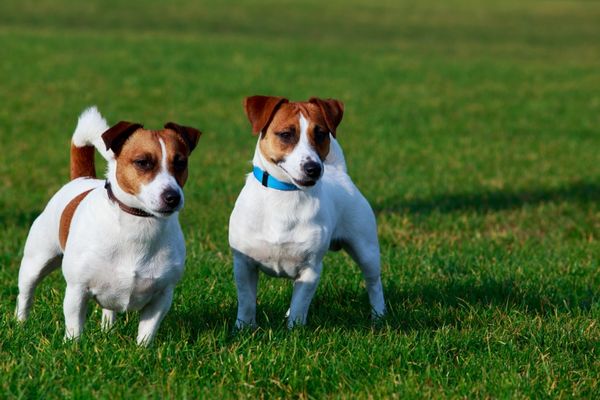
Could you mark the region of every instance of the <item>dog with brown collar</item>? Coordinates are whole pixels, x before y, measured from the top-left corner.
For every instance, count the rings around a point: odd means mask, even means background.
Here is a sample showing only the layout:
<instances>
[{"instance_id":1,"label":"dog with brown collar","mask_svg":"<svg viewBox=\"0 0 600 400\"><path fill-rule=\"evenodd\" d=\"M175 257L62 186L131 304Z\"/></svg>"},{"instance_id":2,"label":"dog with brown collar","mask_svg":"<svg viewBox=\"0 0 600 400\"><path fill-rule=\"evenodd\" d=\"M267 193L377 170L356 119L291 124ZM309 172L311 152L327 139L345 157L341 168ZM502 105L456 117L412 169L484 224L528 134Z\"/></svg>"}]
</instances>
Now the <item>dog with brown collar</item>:
<instances>
[{"instance_id":1,"label":"dog with brown collar","mask_svg":"<svg viewBox=\"0 0 600 400\"><path fill-rule=\"evenodd\" d=\"M54 195L29 231L19 272L16 316L19 321L27 320L35 288L44 277L61 266L67 285L64 299L65 339L79 338L84 325L88 300L93 299L103 308L102 327L108 330L115 321L117 312L136 310L141 312L136 343L145 345L152 341L161 322L171 306L174 288L184 272L185 244L177 216L184 203L183 188L188 176L188 157L197 145L201 132L194 128L183 126L170 122L161 130L147 130L140 124L122 121L110 128L94 106L82 112L72 138L70 167L72 179ZM95 148L108 161L107 180L96 179L94 160Z\"/></svg>"},{"instance_id":2,"label":"dog with brown collar","mask_svg":"<svg viewBox=\"0 0 600 400\"><path fill-rule=\"evenodd\" d=\"M343 117L343 105L339 100L312 98L305 102L291 102L282 97L264 96L252 96L245 99L245 112L252 126L252 133L258 137L253 159L253 172L249 174L232 212L229 225L229 242L233 251L234 269L238 298L237 327L255 326L258 273L259 269L272 276L289 278L294 281L291 304L287 314L289 327L305 324L309 306L317 287L323 267L323 258L327 251L345 249L358 264L365 280L373 317L382 317L385 312L384 296L380 275L380 256L375 216L368 202L353 183L348 174L342 150L337 141L337 128Z\"/></svg>"}]
</instances>

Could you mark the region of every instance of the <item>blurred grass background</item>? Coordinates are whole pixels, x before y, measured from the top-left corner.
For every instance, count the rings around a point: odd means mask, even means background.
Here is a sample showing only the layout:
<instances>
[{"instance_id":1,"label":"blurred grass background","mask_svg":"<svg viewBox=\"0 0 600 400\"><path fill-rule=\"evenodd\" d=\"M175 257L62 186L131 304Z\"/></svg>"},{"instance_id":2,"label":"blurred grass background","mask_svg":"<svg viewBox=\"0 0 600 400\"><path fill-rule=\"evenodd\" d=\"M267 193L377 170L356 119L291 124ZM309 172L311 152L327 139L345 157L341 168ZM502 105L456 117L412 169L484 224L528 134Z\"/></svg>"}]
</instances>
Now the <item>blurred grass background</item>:
<instances>
[{"instance_id":1,"label":"blurred grass background","mask_svg":"<svg viewBox=\"0 0 600 400\"><path fill-rule=\"evenodd\" d=\"M0 368L2 397L397 397L594 397L600 376L599 344L600 131L600 4L592 1L354 1L129 1L3 1L0 7L0 139L5 147L0 161ZM136 314L126 315L110 336L99 332L97 307L93 307L80 345L64 346L62 312L63 278L56 272L39 287L31 319L23 328L12 321L19 261L29 225L68 176L68 143L80 110L95 103L111 124L121 120L139 121L151 128L172 120L200 128L204 133L191 161L182 221L188 249L187 271L152 350L135 348ZM329 255L306 329L287 332L283 318L291 292L290 282L262 277L259 296L259 332L231 335L236 303L227 238L227 219L249 167L255 141L242 110L242 98L254 94L274 94L300 100L315 96L339 98L347 107L339 133L353 179L370 201L378 217L389 315L383 327L370 327L368 304L357 268L342 254Z\"/></svg>"}]
</instances>

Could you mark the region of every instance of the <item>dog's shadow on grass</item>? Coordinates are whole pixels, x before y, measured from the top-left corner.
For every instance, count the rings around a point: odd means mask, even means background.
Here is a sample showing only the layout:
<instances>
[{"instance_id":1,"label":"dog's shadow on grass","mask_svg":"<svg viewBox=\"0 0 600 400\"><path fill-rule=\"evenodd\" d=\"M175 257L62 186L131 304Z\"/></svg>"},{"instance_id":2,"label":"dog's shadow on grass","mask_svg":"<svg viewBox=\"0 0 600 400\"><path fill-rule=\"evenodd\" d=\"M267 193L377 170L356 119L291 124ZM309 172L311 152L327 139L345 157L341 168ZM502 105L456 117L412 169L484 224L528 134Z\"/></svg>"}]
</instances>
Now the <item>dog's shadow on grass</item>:
<instances>
[{"instance_id":1,"label":"dog's shadow on grass","mask_svg":"<svg viewBox=\"0 0 600 400\"><path fill-rule=\"evenodd\" d=\"M388 283L384 289L389 312L382 322L390 328L406 332L426 330L430 331L445 326L459 327L469 323L487 323L486 319L502 314L516 313L544 317L573 312L586 311L599 301L599 292L591 286L570 287L563 290L556 288L548 289L516 282L510 279L502 280L487 279L479 283L464 281L447 282L443 283L431 282L402 286L395 283ZM331 292L322 293L315 298L309 314L309 324L328 326L350 329L371 328L367 297L364 289L342 289ZM348 300L347 304L340 303L340 299Z\"/></svg>"},{"instance_id":2,"label":"dog's shadow on grass","mask_svg":"<svg viewBox=\"0 0 600 400\"><path fill-rule=\"evenodd\" d=\"M407 200L399 194L390 197L373 205L374 211L378 214L401 212L417 214L429 214L435 211L445 213L460 211L473 211L482 213L520 208L526 205L536 205L551 202L572 202L581 204L596 203L600 202L600 184L591 182L576 182L553 188L534 188L517 191L505 190L487 190L482 192L445 194L427 198Z\"/></svg>"},{"instance_id":3,"label":"dog's shadow on grass","mask_svg":"<svg viewBox=\"0 0 600 400\"><path fill-rule=\"evenodd\" d=\"M212 332L216 333L220 331L224 332L228 334L233 328L236 302L229 306L224 306L212 303L208 304L199 303L192 306L181 307L175 306L171 309L167 317L164 322L168 330L171 330L179 335L182 331L190 343L194 343L204 334L208 332Z\"/></svg>"},{"instance_id":4,"label":"dog's shadow on grass","mask_svg":"<svg viewBox=\"0 0 600 400\"><path fill-rule=\"evenodd\" d=\"M429 282L401 285L392 282L385 285L386 302L389 314L379 323L372 323L365 289L358 287L338 288L317 293L310 308L307 329L312 331L318 327L355 331L367 331L380 326L403 332L433 331L442 327L460 328L466 325L487 324L503 315L526 315L544 318L574 312L586 311L599 301L599 292L590 286L582 286L566 288L544 288L525 282L517 282L511 279L499 280L489 278L477 283L467 281ZM224 332L225 341L232 340L236 304L233 298L229 305L213 304L209 307L205 304L173 311L168 320L172 331L185 331L191 343L207 332ZM286 321L284 317L288 304L283 298L276 301L265 301L258 304L257 315L258 326L265 329L286 330Z\"/></svg>"}]
</instances>

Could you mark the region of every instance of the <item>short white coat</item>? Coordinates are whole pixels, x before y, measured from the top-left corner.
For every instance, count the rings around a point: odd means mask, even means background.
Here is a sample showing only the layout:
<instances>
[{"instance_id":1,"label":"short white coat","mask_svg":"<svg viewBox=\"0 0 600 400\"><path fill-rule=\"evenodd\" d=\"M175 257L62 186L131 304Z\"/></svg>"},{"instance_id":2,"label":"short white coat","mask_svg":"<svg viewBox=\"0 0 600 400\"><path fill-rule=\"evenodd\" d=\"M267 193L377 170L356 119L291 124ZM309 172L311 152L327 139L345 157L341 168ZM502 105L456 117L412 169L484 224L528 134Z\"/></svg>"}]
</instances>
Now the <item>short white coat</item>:
<instances>
[{"instance_id":1,"label":"short white coat","mask_svg":"<svg viewBox=\"0 0 600 400\"><path fill-rule=\"evenodd\" d=\"M139 217L124 212L109 198L102 179L78 178L66 184L53 196L41 214L32 225L25 246L19 274L19 290L16 313L18 319L22 321L28 317L35 288L42 278L60 266L62 257L62 271L67 283L64 304L66 338L78 338L83 328L88 300L93 298L103 309L103 328L109 328L115 322L116 312L141 310L137 340L139 344L149 343L155 335L159 325L171 305L174 287L183 274L186 254L184 240L176 212L167 217ZM109 127L94 108L83 113L73 138L74 144L83 145L99 144L98 138ZM64 250L59 244L59 228L61 216L68 203L78 195L91 189L90 193L84 198L76 209L71 222L69 235ZM114 189L119 187L114 173L116 161L112 153L98 148L109 163L108 179ZM82 126L87 129L82 136Z\"/></svg>"},{"instance_id":2,"label":"short white coat","mask_svg":"<svg viewBox=\"0 0 600 400\"><path fill-rule=\"evenodd\" d=\"M235 276L238 294L238 312L236 326L256 325L256 295L259 269L270 275L294 280L294 290L288 316L288 325L305 324L309 306L317 286L322 269L322 260L328 250L344 248L358 263L365 279L373 316L383 316L385 309L380 273L380 259L375 216L368 202L356 187L347 173L343 153L336 139L331 135L330 152L323 163L324 173L314 186L295 191L282 191L265 187L251 173L247 176L245 184L235 204L229 223L229 242L233 251ZM285 180L285 176L272 165L264 160L257 145L252 163L278 179ZM306 160L311 154L292 154L287 160ZM305 152L309 149L298 146L297 152ZM289 171L300 166L288 165Z\"/></svg>"}]
</instances>

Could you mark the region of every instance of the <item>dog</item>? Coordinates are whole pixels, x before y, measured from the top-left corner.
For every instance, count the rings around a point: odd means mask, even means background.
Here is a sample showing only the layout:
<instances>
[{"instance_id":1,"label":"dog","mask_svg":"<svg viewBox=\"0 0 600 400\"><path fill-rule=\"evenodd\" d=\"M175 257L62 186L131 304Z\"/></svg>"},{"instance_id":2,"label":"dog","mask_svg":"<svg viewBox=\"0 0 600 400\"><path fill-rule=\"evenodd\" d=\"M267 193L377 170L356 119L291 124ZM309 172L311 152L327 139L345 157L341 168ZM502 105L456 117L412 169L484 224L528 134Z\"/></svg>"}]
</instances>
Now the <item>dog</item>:
<instances>
[{"instance_id":1,"label":"dog","mask_svg":"<svg viewBox=\"0 0 600 400\"><path fill-rule=\"evenodd\" d=\"M185 245L177 214L184 205L183 187L188 175L188 157L197 145L201 132L197 129L170 122L160 131L147 130L140 124L121 121L110 128L94 106L81 113L71 142L70 161L71 180L53 196L41 214L33 223L26 241L18 279L19 294L17 299L16 316L20 322L28 318L35 288L44 277L61 266L67 284L64 300L65 339L78 339L83 329L88 300L93 298L102 308L102 326L106 331L114 324L117 312L136 310L141 312L137 338L137 344L146 345L152 341L162 320L171 306L174 288L184 272ZM107 180L96 179L94 160L95 148L108 161Z\"/></svg>"},{"instance_id":2,"label":"dog","mask_svg":"<svg viewBox=\"0 0 600 400\"><path fill-rule=\"evenodd\" d=\"M375 216L368 202L354 185L347 172L344 156L336 138L336 130L342 119L344 107L339 100L312 98L305 102L291 102L284 97L253 96L244 99L245 112L258 139L253 159L253 172L248 175L230 217L229 228L229 240L233 255L233 264L238 300L236 328L255 327L258 274L259 269L272 276L289 278L294 281L291 303L286 315L288 328L306 324L309 306L317 287L323 267L322 260L327 251L345 249L360 267L365 281L371 307L371 317L380 318L386 313L380 273L380 255Z\"/></svg>"}]
</instances>

